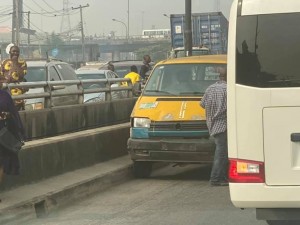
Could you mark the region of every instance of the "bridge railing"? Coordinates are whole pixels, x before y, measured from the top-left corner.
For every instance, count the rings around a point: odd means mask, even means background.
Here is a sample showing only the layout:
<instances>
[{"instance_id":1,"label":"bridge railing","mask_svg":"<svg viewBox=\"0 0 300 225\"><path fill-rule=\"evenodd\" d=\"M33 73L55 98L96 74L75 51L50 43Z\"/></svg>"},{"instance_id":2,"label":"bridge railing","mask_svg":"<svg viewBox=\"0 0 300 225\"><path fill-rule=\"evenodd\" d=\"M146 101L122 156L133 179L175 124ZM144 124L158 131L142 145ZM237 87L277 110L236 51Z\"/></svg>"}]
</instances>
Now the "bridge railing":
<instances>
[{"instance_id":1,"label":"bridge railing","mask_svg":"<svg viewBox=\"0 0 300 225\"><path fill-rule=\"evenodd\" d=\"M130 79L126 78L113 78L109 79L97 79L77 80L55 81L26 82L14 83L3 83L2 89L11 91L10 90L14 88L31 90L36 88L40 88L42 92L32 93L26 93L18 95L12 95L12 98L16 100L21 100L43 98L44 100L44 108L49 108L53 107L51 103L52 103L53 97L76 95L78 96L78 104L83 104L84 94L97 93L105 93L105 101L109 101L113 100L112 96L112 92L118 91L122 91L123 95L122 94L123 98L132 98L135 91ZM60 90L65 89L69 85L77 85L77 89L70 91L55 92L56 90ZM83 86L85 84L99 84L99 86L92 87L88 89L84 89ZM123 82L127 82L127 86L124 85L114 86L111 84L120 84ZM102 83L106 87L100 87Z\"/></svg>"}]
</instances>

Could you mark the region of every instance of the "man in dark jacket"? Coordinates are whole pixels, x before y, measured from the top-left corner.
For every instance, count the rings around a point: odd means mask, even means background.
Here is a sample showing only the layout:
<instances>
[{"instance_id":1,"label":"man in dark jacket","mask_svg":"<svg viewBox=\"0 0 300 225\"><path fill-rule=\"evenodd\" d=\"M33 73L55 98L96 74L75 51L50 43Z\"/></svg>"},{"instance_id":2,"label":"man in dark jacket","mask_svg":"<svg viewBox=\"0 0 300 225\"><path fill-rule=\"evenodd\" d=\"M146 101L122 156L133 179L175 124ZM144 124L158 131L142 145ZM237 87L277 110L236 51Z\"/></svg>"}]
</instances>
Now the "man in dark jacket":
<instances>
[{"instance_id":1,"label":"man in dark jacket","mask_svg":"<svg viewBox=\"0 0 300 225\"><path fill-rule=\"evenodd\" d=\"M0 130L5 127L19 140L23 140L25 136L24 132L24 128L18 112L16 107L10 94L6 90L1 90L2 86L2 81L0 81L0 100L1 98L0 105ZM18 175L19 173L20 165L19 161L18 154L13 152L9 150L2 144L0 144L0 184L4 174L11 175Z\"/></svg>"},{"instance_id":2,"label":"man in dark jacket","mask_svg":"<svg viewBox=\"0 0 300 225\"><path fill-rule=\"evenodd\" d=\"M144 79L146 78L146 74L150 69L151 71L150 61L151 63L151 57L148 55L144 55L143 60L143 65L141 66L140 73L141 78Z\"/></svg>"}]
</instances>

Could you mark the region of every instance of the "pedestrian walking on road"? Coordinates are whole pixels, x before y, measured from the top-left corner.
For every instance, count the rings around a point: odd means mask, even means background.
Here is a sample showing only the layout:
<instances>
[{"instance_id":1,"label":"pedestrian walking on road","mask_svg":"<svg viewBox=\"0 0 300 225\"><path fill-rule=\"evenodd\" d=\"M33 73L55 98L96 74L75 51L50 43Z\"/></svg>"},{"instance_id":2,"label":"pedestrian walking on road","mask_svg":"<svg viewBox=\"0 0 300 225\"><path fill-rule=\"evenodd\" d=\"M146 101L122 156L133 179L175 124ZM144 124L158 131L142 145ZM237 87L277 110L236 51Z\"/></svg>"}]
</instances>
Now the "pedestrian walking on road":
<instances>
[{"instance_id":1,"label":"pedestrian walking on road","mask_svg":"<svg viewBox=\"0 0 300 225\"><path fill-rule=\"evenodd\" d=\"M2 82L0 82L0 131L5 127L19 140L23 142L24 138L24 130L18 111L10 94L6 90L1 90L2 86ZM0 184L4 174L11 175L18 175L20 167L18 155L0 144ZM1 141L0 139L0 143L2 143Z\"/></svg>"},{"instance_id":2,"label":"pedestrian walking on road","mask_svg":"<svg viewBox=\"0 0 300 225\"><path fill-rule=\"evenodd\" d=\"M220 80L215 83L207 88L203 97L200 104L205 109L206 113L206 120L209 132L211 136L213 136L216 146L213 165L210 177L210 182L212 186L224 186L228 185L228 177L227 173L228 167L228 157L227 134L227 82L226 84L227 77L227 73L225 67L218 68L219 76Z\"/></svg>"}]
</instances>

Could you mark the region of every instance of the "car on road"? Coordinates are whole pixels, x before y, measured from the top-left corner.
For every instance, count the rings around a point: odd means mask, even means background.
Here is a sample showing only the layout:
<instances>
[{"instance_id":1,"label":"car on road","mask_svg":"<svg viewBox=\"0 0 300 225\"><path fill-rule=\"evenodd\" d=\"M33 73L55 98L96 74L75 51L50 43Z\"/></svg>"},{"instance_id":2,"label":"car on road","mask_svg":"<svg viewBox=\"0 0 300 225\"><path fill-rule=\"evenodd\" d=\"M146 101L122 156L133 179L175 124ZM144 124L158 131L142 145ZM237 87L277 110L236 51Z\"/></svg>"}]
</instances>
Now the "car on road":
<instances>
[{"instance_id":1,"label":"car on road","mask_svg":"<svg viewBox=\"0 0 300 225\"><path fill-rule=\"evenodd\" d=\"M131 120L130 137L128 140L128 149L130 156L133 161L133 172L135 177L148 177L151 173L153 162L196 163L212 163L214 155L214 142L209 136L208 129L206 123L205 111L199 104L208 86L219 80L219 68L227 65L227 55L203 55L170 59L162 61L156 64L150 75L141 95L137 101L131 115Z\"/></svg>"},{"instance_id":2,"label":"car on road","mask_svg":"<svg viewBox=\"0 0 300 225\"><path fill-rule=\"evenodd\" d=\"M101 88L105 88L107 79L111 79L118 78L118 75L114 72L109 70L95 69L79 69L75 71L78 78L78 79L82 80L101 79L103 80L103 82L85 83L83 83L83 87L85 90L90 89ZM84 103L89 103L94 102L105 101L105 92L99 92L95 93L90 93L84 94ZM123 95L121 91L113 91L112 94L112 100L117 99L119 99L123 97ZM113 87L121 85L118 83L116 83L111 85Z\"/></svg>"},{"instance_id":3,"label":"car on road","mask_svg":"<svg viewBox=\"0 0 300 225\"><path fill-rule=\"evenodd\" d=\"M130 72L130 68L133 64L134 65L137 67L138 71L139 72L142 65L143 65L143 61L137 60L124 60L120 61L111 61L111 63L114 67L115 72L117 73L119 77L123 78L124 76Z\"/></svg>"},{"instance_id":4,"label":"car on road","mask_svg":"<svg viewBox=\"0 0 300 225\"><path fill-rule=\"evenodd\" d=\"M35 61L27 60L27 74L25 77L28 82L51 81L63 81L78 80L78 79L74 70L68 63L57 60L41 60ZM67 95L73 92L79 90L78 85L67 85L65 84L63 85L52 86L51 92L61 94L67 94L61 96L54 97L50 98L52 99L50 107L68 105L79 104L80 102L78 95ZM25 110L30 110L41 109L45 108L45 98L34 98L32 99L26 99L25 104ZM44 92L44 88L30 88L26 94L42 93Z\"/></svg>"},{"instance_id":5,"label":"car on road","mask_svg":"<svg viewBox=\"0 0 300 225\"><path fill-rule=\"evenodd\" d=\"M130 68L133 64L134 65L137 67L139 73L144 61L138 60L120 60L118 61L110 61L105 63L101 62L90 62L83 66L77 69L77 71L84 70L92 70L96 69L103 70L108 70L110 65L113 65L114 69L114 71L118 76L120 78L124 78L124 76L130 72ZM152 68L154 66L154 62L152 62L150 64Z\"/></svg>"},{"instance_id":6,"label":"car on road","mask_svg":"<svg viewBox=\"0 0 300 225\"><path fill-rule=\"evenodd\" d=\"M121 60L119 61L111 61L107 63L104 65L102 65L101 69L108 69L109 64L112 64L114 67L114 72L117 73L120 78L123 78L126 74L130 72L130 68L133 64L134 65L137 67L139 73L142 65L143 65L143 61L139 60ZM154 63L152 62L149 64L152 66L154 66Z\"/></svg>"},{"instance_id":7,"label":"car on road","mask_svg":"<svg viewBox=\"0 0 300 225\"><path fill-rule=\"evenodd\" d=\"M84 65L77 69L78 70L89 70L100 69L105 68L105 67L107 63L108 62L100 62L97 61L93 62L88 62Z\"/></svg>"}]
</instances>

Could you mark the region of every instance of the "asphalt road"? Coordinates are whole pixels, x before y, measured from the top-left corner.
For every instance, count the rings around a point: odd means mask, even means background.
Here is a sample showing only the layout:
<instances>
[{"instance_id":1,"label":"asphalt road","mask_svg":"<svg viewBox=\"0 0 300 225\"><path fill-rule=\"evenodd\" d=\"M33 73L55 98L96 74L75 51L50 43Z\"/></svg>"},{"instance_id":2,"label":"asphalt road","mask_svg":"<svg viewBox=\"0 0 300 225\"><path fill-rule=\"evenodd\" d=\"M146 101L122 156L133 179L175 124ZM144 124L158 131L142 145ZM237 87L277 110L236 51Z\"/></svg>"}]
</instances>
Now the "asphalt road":
<instances>
[{"instance_id":1,"label":"asphalt road","mask_svg":"<svg viewBox=\"0 0 300 225\"><path fill-rule=\"evenodd\" d=\"M28 222L27 225L170 225L245 225L266 225L265 221L256 221L254 210L241 210L236 208L231 204L230 200L228 187L211 187L208 182L210 168L206 166L190 165L183 167L174 167L170 166L155 171L150 179L135 179L119 185L97 194L81 201L76 202L68 207L52 213L46 217L42 218L38 218Z\"/></svg>"}]
</instances>

